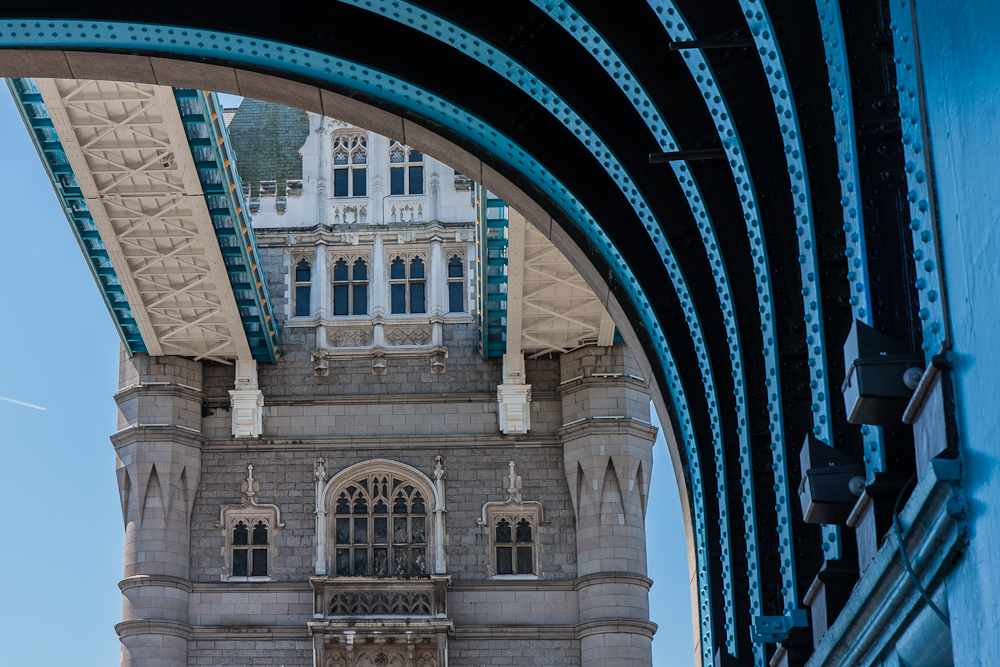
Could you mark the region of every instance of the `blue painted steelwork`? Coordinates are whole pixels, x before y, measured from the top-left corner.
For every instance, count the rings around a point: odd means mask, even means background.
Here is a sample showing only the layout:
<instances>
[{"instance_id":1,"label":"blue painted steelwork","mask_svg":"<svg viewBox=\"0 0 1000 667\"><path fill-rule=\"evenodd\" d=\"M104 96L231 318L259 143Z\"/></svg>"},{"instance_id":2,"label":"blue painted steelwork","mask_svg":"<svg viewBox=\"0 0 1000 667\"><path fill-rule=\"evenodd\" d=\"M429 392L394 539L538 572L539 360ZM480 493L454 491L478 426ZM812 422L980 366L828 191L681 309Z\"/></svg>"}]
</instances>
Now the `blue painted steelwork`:
<instances>
[{"instance_id":1,"label":"blue painted steelwork","mask_svg":"<svg viewBox=\"0 0 1000 667\"><path fill-rule=\"evenodd\" d=\"M280 352L275 321L273 316L265 274L260 264L260 257L238 174L234 155L222 117L222 108L215 94L177 88L174 94L185 128L187 140L198 171L199 178L238 307L244 331L253 357L259 361L277 362Z\"/></svg>"},{"instance_id":2,"label":"blue painted steelwork","mask_svg":"<svg viewBox=\"0 0 1000 667\"><path fill-rule=\"evenodd\" d=\"M611 45L587 19L569 3L532 0L534 4L556 22L582 46L609 75L629 101L663 151L677 150L677 141L660 111L638 79ZM720 243L699 186L686 161L676 161L670 164L684 193L693 218L696 222L705 251L711 264L727 334L727 340L739 415L745 420L746 414L743 386L742 360L735 314L732 308L733 299ZM700 370L707 387L711 388L709 395L709 414L712 429L720 531L724 610L726 621L726 648L730 654L737 656L734 594L725 450L710 358L699 345L696 339ZM686 300L682 297L686 319L693 318L700 329L695 309L688 310ZM664 261L674 261L672 248L665 243ZM711 660L715 646L702 644L706 659ZM655 224L652 214L646 217L646 232L652 232L651 221ZM740 429L742 440L746 441L745 429ZM703 630L708 622L702 618Z\"/></svg>"},{"instance_id":3,"label":"blue painted steelwork","mask_svg":"<svg viewBox=\"0 0 1000 667\"><path fill-rule=\"evenodd\" d=\"M797 225L800 270L802 289L812 404L814 436L831 445L829 396L816 244L808 179L804 152L794 99L781 52L766 8L762 0L739 0L769 84L773 103L783 141Z\"/></svg>"},{"instance_id":4,"label":"blue painted steelwork","mask_svg":"<svg viewBox=\"0 0 1000 667\"><path fill-rule=\"evenodd\" d=\"M922 88L916 50L912 7L908 0L893 0L889 3L894 45L894 53L907 187L917 279L919 306L918 316L922 323L923 349L927 363L943 347L950 347L947 325L947 310L939 250L938 232L934 217L933 190L929 187L928 176L931 172L930 158L925 148L928 144L926 125L921 106Z\"/></svg>"},{"instance_id":5,"label":"blue painted steelwork","mask_svg":"<svg viewBox=\"0 0 1000 667\"><path fill-rule=\"evenodd\" d=\"M837 146L838 170L846 247L845 252L849 266L847 277L850 284L850 302L854 318L874 327L871 309L864 224L860 193L860 178L858 170L858 154L849 68L842 17L838 0L816 0L817 9L826 59L835 129L834 141ZM867 477L871 479L874 474L885 470L885 455L881 426L862 426L864 457ZM840 526L824 525L822 529L822 548L827 560L839 559L843 553Z\"/></svg>"},{"instance_id":6,"label":"blue painted steelwork","mask_svg":"<svg viewBox=\"0 0 1000 667\"><path fill-rule=\"evenodd\" d=\"M82 251L128 354L146 353L147 349L122 288L73 171L66 157L64 149L33 79L21 78L6 80L11 92L63 210Z\"/></svg>"},{"instance_id":7,"label":"blue painted steelwork","mask_svg":"<svg viewBox=\"0 0 1000 667\"><path fill-rule=\"evenodd\" d=\"M749 168L738 132L727 104L710 65L700 49L684 49L681 54L712 116L727 157L740 198L751 248L761 321L763 354L768 392L767 408L770 422L772 459L783 460L785 447L776 346L771 328L774 322L773 305L766 247L758 215L759 208ZM744 523L746 531L750 609L751 616L762 615L761 588L756 513L757 509L748 441L748 422L742 414L740 420L741 447L739 458L743 496ZM673 41L691 41L695 39L679 10L671 0L648 0ZM776 475L776 511L778 515L777 530L780 555L784 556L780 546L791 542L788 506L787 476L783 478ZM755 645L754 656L756 664L762 665L767 661L763 646ZM794 570L788 570L782 584L789 578L794 582ZM733 330L730 336L738 336L737 331ZM783 595L787 605L790 597Z\"/></svg>"},{"instance_id":8,"label":"blue painted steelwork","mask_svg":"<svg viewBox=\"0 0 1000 667\"><path fill-rule=\"evenodd\" d=\"M506 351L507 319L507 295L508 237L509 215L507 204L477 184L478 214L478 241L480 252L480 342L483 359L502 357Z\"/></svg>"},{"instance_id":9,"label":"blue painted steelwork","mask_svg":"<svg viewBox=\"0 0 1000 667\"><path fill-rule=\"evenodd\" d=\"M654 310L628 263L591 214L551 172L498 129L441 98L408 82L363 65L300 47L227 33L162 25L60 20L28 20L0 23L0 48L23 48L28 47L113 49L128 48L134 51L223 59L256 67L265 67L298 77L336 85L392 103L442 125L484 150L497 156L540 188L583 232L606 261L633 304L661 364L667 390L677 414L676 425L688 459L687 473L691 484L692 517L699 588L699 606L707 617L711 618L708 573L702 472L685 392L669 344Z\"/></svg>"}]
</instances>

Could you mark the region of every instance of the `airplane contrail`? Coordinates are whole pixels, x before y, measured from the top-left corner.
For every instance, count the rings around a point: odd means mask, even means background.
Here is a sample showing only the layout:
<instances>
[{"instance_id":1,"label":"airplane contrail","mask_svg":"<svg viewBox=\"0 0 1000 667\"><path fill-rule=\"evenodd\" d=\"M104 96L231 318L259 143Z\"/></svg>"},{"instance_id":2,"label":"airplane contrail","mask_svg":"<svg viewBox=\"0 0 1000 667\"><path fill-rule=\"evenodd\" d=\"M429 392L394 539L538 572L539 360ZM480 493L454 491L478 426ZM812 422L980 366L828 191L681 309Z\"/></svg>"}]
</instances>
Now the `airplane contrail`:
<instances>
[{"instance_id":1,"label":"airplane contrail","mask_svg":"<svg viewBox=\"0 0 1000 667\"><path fill-rule=\"evenodd\" d=\"M29 403L13 399L0 396L0 400L6 401L12 403L43 411L47 410L47 408Z\"/></svg>"}]
</instances>

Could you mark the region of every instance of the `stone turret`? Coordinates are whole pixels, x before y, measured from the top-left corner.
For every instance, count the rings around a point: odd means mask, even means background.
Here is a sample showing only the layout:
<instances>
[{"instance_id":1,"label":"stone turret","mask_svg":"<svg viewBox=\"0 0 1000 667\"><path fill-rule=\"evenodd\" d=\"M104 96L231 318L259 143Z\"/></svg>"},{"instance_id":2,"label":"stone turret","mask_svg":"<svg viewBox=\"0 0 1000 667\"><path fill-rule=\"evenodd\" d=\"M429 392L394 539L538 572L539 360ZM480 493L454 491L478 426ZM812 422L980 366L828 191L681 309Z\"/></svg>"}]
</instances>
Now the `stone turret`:
<instances>
[{"instance_id":1,"label":"stone turret","mask_svg":"<svg viewBox=\"0 0 1000 667\"><path fill-rule=\"evenodd\" d=\"M576 530L580 622L576 629L581 642L581 666L611 665L630 667L651 665L651 639L656 626L649 621L648 590L651 582L646 576L644 517L651 469L655 428L649 423L649 399L645 380L639 377L632 355L622 343L609 347L587 347L561 356L561 393L564 426L560 430L566 478L577 515Z\"/></svg>"},{"instance_id":2,"label":"stone turret","mask_svg":"<svg viewBox=\"0 0 1000 667\"><path fill-rule=\"evenodd\" d=\"M188 619L190 519L201 471L202 363L177 357L126 356L123 351L120 369L120 388L115 398L119 409L118 430L111 438L117 456L116 467L125 528L124 578L119 585L124 595L122 621L116 628L122 642L122 667L157 665L164 667L187 667L190 627Z\"/></svg>"}]
</instances>

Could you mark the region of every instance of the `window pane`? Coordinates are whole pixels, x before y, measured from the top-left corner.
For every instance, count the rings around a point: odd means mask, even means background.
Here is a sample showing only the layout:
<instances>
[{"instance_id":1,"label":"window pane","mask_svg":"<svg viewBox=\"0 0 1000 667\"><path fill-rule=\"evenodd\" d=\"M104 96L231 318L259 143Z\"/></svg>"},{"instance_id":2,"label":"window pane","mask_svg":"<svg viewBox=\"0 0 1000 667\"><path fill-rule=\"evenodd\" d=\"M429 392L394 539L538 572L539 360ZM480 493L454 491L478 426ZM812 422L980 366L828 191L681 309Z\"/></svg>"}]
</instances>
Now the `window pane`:
<instances>
[{"instance_id":1,"label":"window pane","mask_svg":"<svg viewBox=\"0 0 1000 667\"><path fill-rule=\"evenodd\" d=\"M402 147L395 143L390 150L390 163L401 163L405 161L405 156Z\"/></svg>"},{"instance_id":2,"label":"window pane","mask_svg":"<svg viewBox=\"0 0 1000 667\"><path fill-rule=\"evenodd\" d=\"M391 314L406 313L406 307L405 284L393 284L391 287Z\"/></svg>"},{"instance_id":3,"label":"window pane","mask_svg":"<svg viewBox=\"0 0 1000 667\"><path fill-rule=\"evenodd\" d=\"M410 272L409 279L423 279L425 276L423 260L419 257L414 257L410 263Z\"/></svg>"},{"instance_id":4,"label":"window pane","mask_svg":"<svg viewBox=\"0 0 1000 667\"><path fill-rule=\"evenodd\" d=\"M248 576L248 549L233 549L233 576Z\"/></svg>"},{"instance_id":5,"label":"window pane","mask_svg":"<svg viewBox=\"0 0 1000 667\"><path fill-rule=\"evenodd\" d=\"M388 548L374 548L373 571L374 576L381 577L389 576L388 567Z\"/></svg>"},{"instance_id":6,"label":"window pane","mask_svg":"<svg viewBox=\"0 0 1000 667\"><path fill-rule=\"evenodd\" d=\"M393 576L406 576L409 574L407 566L407 548L398 548L393 550Z\"/></svg>"},{"instance_id":7,"label":"window pane","mask_svg":"<svg viewBox=\"0 0 1000 667\"><path fill-rule=\"evenodd\" d=\"M353 540L354 544L368 544L368 519L366 518L354 518L354 538Z\"/></svg>"},{"instance_id":8,"label":"window pane","mask_svg":"<svg viewBox=\"0 0 1000 667\"><path fill-rule=\"evenodd\" d=\"M311 266L304 260L300 260L296 267L296 282L309 282L311 279Z\"/></svg>"},{"instance_id":9,"label":"window pane","mask_svg":"<svg viewBox=\"0 0 1000 667\"><path fill-rule=\"evenodd\" d=\"M366 196L366 169L362 168L355 168L353 171L353 196L358 197Z\"/></svg>"},{"instance_id":10,"label":"window pane","mask_svg":"<svg viewBox=\"0 0 1000 667\"><path fill-rule=\"evenodd\" d=\"M400 279L406 279L405 270L405 265L403 259L397 256L391 263L390 272L390 278L395 280Z\"/></svg>"},{"instance_id":11,"label":"window pane","mask_svg":"<svg viewBox=\"0 0 1000 667\"><path fill-rule=\"evenodd\" d=\"M449 300L449 312L460 312L464 311L464 283L460 282L448 282Z\"/></svg>"},{"instance_id":12,"label":"window pane","mask_svg":"<svg viewBox=\"0 0 1000 667\"><path fill-rule=\"evenodd\" d=\"M517 574L533 574L532 547L528 546L517 546Z\"/></svg>"},{"instance_id":13,"label":"window pane","mask_svg":"<svg viewBox=\"0 0 1000 667\"><path fill-rule=\"evenodd\" d=\"M418 492L412 497L411 513L416 514L421 514L425 512L425 507L422 495Z\"/></svg>"},{"instance_id":14,"label":"window pane","mask_svg":"<svg viewBox=\"0 0 1000 667\"><path fill-rule=\"evenodd\" d=\"M350 544L350 520L346 518L336 518L336 535L335 539L337 544Z\"/></svg>"},{"instance_id":15,"label":"window pane","mask_svg":"<svg viewBox=\"0 0 1000 667\"><path fill-rule=\"evenodd\" d=\"M351 568L350 549L336 549L336 572L337 576L350 576L351 572Z\"/></svg>"},{"instance_id":16,"label":"window pane","mask_svg":"<svg viewBox=\"0 0 1000 667\"><path fill-rule=\"evenodd\" d=\"M267 526L262 522L258 522L254 527L252 535L252 545L268 545L268 533Z\"/></svg>"},{"instance_id":17,"label":"window pane","mask_svg":"<svg viewBox=\"0 0 1000 667\"><path fill-rule=\"evenodd\" d=\"M388 519L385 517L375 517L373 520L374 535L373 540L374 544L388 544Z\"/></svg>"},{"instance_id":18,"label":"window pane","mask_svg":"<svg viewBox=\"0 0 1000 667\"><path fill-rule=\"evenodd\" d=\"M353 164L366 164L367 158L367 152L362 148L358 148L360 149L355 150L352 156L352 160Z\"/></svg>"},{"instance_id":19,"label":"window pane","mask_svg":"<svg viewBox=\"0 0 1000 667\"><path fill-rule=\"evenodd\" d=\"M411 149L409 157L409 162L422 162L422 156L421 152L415 149Z\"/></svg>"},{"instance_id":20,"label":"window pane","mask_svg":"<svg viewBox=\"0 0 1000 667\"><path fill-rule=\"evenodd\" d=\"M532 533L531 524L526 519L522 519L517 523L516 530L516 542L523 543L532 541Z\"/></svg>"},{"instance_id":21,"label":"window pane","mask_svg":"<svg viewBox=\"0 0 1000 667\"><path fill-rule=\"evenodd\" d=\"M358 285L353 285L353 306L352 313L355 315L362 315L367 314L368 309L367 298L367 284L362 284Z\"/></svg>"},{"instance_id":22,"label":"window pane","mask_svg":"<svg viewBox=\"0 0 1000 667\"><path fill-rule=\"evenodd\" d=\"M368 277L367 274L367 265L365 261L361 259L357 259L354 263L353 268L353 280L358 281L366 281Z\"/></svg>"},{"instance_id":23,"label":"window pane","mask_svg":"<svg viewBox=\"0 0 1000 667\"><path fill-rule=\"evenodd\" d=\"M390 195L400 195L405 194L405 182L404 167L392 167L390 170Z\"/></svg>"},{"instance_id":24,"label":"window pane","mask_svg":"<svg viewBox=\"0 0 1000 667\"><path fill-rule=\"evenodd\" d=\"M512 561L512 547L497 547L496 552L496 560L497 574L513 574Z\"/></svg>"},{"instance_id":25,"label":"window pane","mask_svg":"<svg viewBox=\"0 0 1000 667\"><path fill-rule=\"evenodd\" d=\"M267 565L267 549L253 549L252 558L252 567L251 576L260 577L268 576Z\"/></svg>"},{"instance_id":26,"label":"window pane","mask_svg":"<svg viewBox=\"0 0 1000 667\"><path fill-rule=\"evenodd\" d=\"M412 526L411 524L412 532L412 543L421 544L426 542L425 533L425 518L421 517L411 517Z\"/></svg>"},{"instance_id":27,"label":"window pane","mask_svg":"<svg viewBox=\"0 0 1000 667\"><path fill-rule=\"evenodd\" d=\"M234 529L233 534L233 545L248 545L249 534L248 527L241 520Z\"/></svg>"},{"instance_id":28,"label":"window pane","mask_svg":"<svg viewBox=\"0 0 1000 667\"><path fill-rule=\"evenodd\" d=\"M334 285L333 290L333 315L348 315L349 311L348 306L348 285L344 284L339 285Z\"/></svg>"},{"instance_id":29,"label":"window pane","mask_svg":"<svg viewBox=\"0 0 1000 667\"><path fill-rule=\"evenodd\" d=\"M295 316L309 316L311 312L310 304L311 294L311 287L307 285L305 286L297 286L295 294L296 301Z\"/></svg>"},{"instance_id":30,"label":"window pane","mask_svg":"<svg viewBox=\"0 0 1000 667\"><path fill-rule=\"evenodd\" d=\"M495 534L495 541L498 543L508 543L512 542L511 527L508 521L502 518L496 525Z\"/></svg>"},{"instance_id":31,"label":"window pane","mask_svg":"<svg viewBox=\"0 0 1000 667\"><path fill-rule=\"evenodd\" d=\"M348 169L334 169L334 197L348 197Z\"/></svg>"},{"instance_id":32,"label":"window pane","mask_svg":"<svg viewBox=\"0 0 1000 667\"><path fill-rule=\"evenodd\" d=\"M398 544L404 544L408 543L407 524L407 519L404 517L395 517L393 520L393 543Z\"/></svg>"},{"instance_id":33,"label":"window pane","mask_svg":"<svg viewBox=\"0 0 1000 667\"><path fill-rule=\"evenodd\" d=\"M409 166L409 194L423 194L423 166Z\"/></svg>"},{"instance_id":34,"label":"window pane","mask_svg":"<svg viewBox=\"0 0 1000 667\"><path fill-rule=\"evenodd\" d=\"M368 576L368 550L365 548L358 548L354 550L354 576Z\"/></svg>"},{"instance_id":35,"label":"window pane","mask_svg":"<svg viewBox=\"0 0 1000 667\"><path fill-rule=\"evenodd\" d=\"M461 258L458 256L454 256L449 259L448 266L448 278L459 278L463 277L463 267Z\"/></svg>"},{"instance_id":36,"label":"window pane","mask_svg":"<svg viewBox=\"0 0 1000 667\"><path fill-rule=\"evenodd\" d=\"M340 148L334 152L334 165L346 165L348 162L348 152L344 148Z\"/></svg>"},{"instance_id":37,"label":"window pane","mask_svg":"<svg viewBox=\"0 0 1000 667\"><path fill-rule=\"evenodd\" d=\"M410 283L410 313L423 313L426 311L425 306L425 284L421 282L419 283Z\"/></svg>"},{"instance_id":38,"label":"window pane","mask_svg":"<svg viewBox=\"0 0 1000 667\"><path fill-rule=\"evenodd\" d=\"M413 548L411 551L411 574L415 576L420 576L426 574L426 553L424 548Z\"/></svg>"},{"instance_id":39,"label":"window pane","mask_svg":"<svg viewBox=\"0 0 1000 667\"><path fill-rule=\"evenodd\" d=\"M344 282L348 281L348 266L346 261L342 258L340 258L334 263L333 278L334 282Z\"/></svg>"}]
</instances>

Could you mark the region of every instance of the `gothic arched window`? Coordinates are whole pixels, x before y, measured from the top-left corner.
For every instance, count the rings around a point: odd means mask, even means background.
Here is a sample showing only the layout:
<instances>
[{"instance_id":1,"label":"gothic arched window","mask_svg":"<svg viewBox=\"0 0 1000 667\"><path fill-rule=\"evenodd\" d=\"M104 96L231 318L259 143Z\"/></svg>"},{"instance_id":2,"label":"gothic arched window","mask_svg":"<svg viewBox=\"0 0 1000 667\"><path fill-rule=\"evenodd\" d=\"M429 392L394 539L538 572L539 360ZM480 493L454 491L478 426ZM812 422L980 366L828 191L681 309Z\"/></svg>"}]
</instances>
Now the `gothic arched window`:
<instances>
[{"instance_id":1,"label":"gothic arched window","mask_svg":"<svg viewBox=\"0 0 1000 667\"><path fill-rule=\"evenodd\" d=\"M350 264L348 258L340 257L335 260L333 268L333 315L364 315L368 313L368 266L364 258L357 258Z\"/></svg>"},{"instance_id":2,"label":"gothic arched window","mask_svg":"<svg viewBox=\"0 0 1000 667\"><path fill-rule=\"evenodd\" d=\"M394 314L411 313L426 313L426 287L425 266L423 258L419 256L412 256L409 260L397 254L390 263L390 312Z\"/></svg>"},{"instance_id":3,"label":"gothic arched window","mask_svg":"<svg viewBox=\"0 0 1000 667\"><path fill-rule=\"evenodd\" d=\"M311 267L308 261L304 259L300 259L296 264L295 268L294 283L294 295L295 299L294 312L294 316L303 316L307 317L311 315Z\"/></svg>"},{"instance_id":4,"label":"gothic arched window","mask_svg":"<svg viewBox=\"0 0 1000 667\"><path fill-rule=\"evenodd\" d=\"M428 574L428 499L418 485L404 477L390 472L376 471L362 474L337 488L331 496L332 541L334 549L333 573L337 576L402 577L420 577Z\"/></svg>"},{"instance_id":5,"label":"gothic arched window","mask_svg":"<svg viewBox=\"0 0 1000 667\"><path fill-rule=\"evenodd\" d=\"M333 139L333 165L334 197L360 197L367 196L367 136L363 134L340 134Z\"/></svg>"},{"instance_id":6,"label":"gothic arched window","mask_svg":"<svg viewBox=\"0 0 1000 667\"><path fill-rule=\"evenodd\" d=\"M423 157L420 152L394 141L389 150L390 174L390 195L397 195L407 194L414 195L420 195L424 193L423 182Z\"/></svg>"},{"instance_id":7,"label":"gothic arched window","mask_svg":"<svg viewBox=\"0 0 1000 667\"><path fill-rule=\"evenodd\" d=\"M449 259L447 265L448 287L449 312L463 312L465 308L464 293L465 295L465 286L464 267L462 257L457 254L453 254Z\"/></svg>"},{"instance_id":8,"label":"gothic arched window","mask_svg":"<svg viewBox=\"0 0 1000 667\"><path fill-rule=\"evenodd\" d=\"M515 517L506 515L502 515L494 519L495 575L528 575L535 574L534 567L534 546L532 518L527 516Z\"/></svg>"},{"instance_id":9,"label":"gothic arched window","mask_svg":"<svg viewBox=\"0 0 1000 667\"><path fill-rule=\"evenodd\" d=\"M230 577L269 577L269 550L270 546L269 521L263 517L241 516L236 516L233 520L230 533Z\"/></svg>"}]
</instances>

